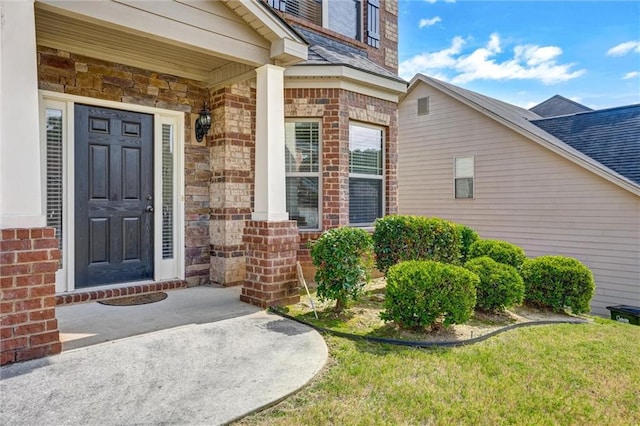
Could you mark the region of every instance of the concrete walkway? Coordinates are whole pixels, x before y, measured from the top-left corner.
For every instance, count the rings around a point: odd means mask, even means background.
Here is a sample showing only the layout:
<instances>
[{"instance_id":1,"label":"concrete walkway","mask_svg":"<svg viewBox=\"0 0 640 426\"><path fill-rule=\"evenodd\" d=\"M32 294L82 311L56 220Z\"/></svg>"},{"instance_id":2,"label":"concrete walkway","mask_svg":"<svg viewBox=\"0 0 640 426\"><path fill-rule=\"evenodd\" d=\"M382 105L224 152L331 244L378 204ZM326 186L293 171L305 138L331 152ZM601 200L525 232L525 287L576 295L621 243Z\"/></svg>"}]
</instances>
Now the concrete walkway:
<instances>
[{"instance_id":1,"label":"concrete walkway","mask_svg":"<svg viewBox=\"0 0 640 426\"><path fill-rule=\"evenodd\" d=\"M65 340L62 355L2 367L0 385L0 424L21 425L64 425L185 424L209 425L224 424L282 399L303 386L321 370L327 359L327 348L321 336L314 330L239 302L237 289L198 287L168 292L169 298L153 304L130 307L105 306L95 303L58 308L59 327Z\"/></svg>"}]
</instances>

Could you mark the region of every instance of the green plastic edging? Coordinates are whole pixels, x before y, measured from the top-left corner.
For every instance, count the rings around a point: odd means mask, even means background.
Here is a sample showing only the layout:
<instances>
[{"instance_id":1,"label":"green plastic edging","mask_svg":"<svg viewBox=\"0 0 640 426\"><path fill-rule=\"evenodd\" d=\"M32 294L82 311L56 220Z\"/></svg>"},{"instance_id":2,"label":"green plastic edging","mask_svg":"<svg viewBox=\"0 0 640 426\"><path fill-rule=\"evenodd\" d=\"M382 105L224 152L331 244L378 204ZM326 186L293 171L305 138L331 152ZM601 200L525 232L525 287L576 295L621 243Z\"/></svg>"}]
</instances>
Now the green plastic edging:
<instances>
[{"instance_id":1,"label":"green plastic edging","mask_svg":"<svg viewBox=\"0 0 640 426\"><path fill-rule=\"evenodd\" d=\"M272 307L268 310L282 317L308 326L324 334L328 334L353 340L364 340L376 343L380 343L419 348L444 347L455 347L469 345L481 342L493 336L513 329L530 326L558 324L585 324L589 321L580 319L568 320L549 320L535 321L513 324L474 338L457 341L440 341L436 342L418 341L412 341L369 336L358 335L337 331L314 325L289 315Z\"/></svg>"}]
</instances>

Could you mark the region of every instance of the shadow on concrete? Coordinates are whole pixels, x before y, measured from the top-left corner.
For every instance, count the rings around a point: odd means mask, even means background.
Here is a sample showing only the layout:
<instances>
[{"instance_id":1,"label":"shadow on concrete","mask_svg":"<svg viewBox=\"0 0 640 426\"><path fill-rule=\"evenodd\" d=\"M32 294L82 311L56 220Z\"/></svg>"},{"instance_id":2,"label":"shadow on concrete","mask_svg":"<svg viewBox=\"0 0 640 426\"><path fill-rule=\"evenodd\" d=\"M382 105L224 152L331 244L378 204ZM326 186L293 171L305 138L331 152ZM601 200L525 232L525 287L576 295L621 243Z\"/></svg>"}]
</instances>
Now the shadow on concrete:
<instances>
[{"instance_id":1,"label":"shadow on concrete","mask_svg":"<svg viewBox=\"0 0 640 426\"><path fill-rule=\"evenodd\" d=\"M240 287L225 288L209 286L199 286L190 288L167 291L168 297L160 302L133 306L108 306L94 302L57 307L56 314L64 351L138 335L179 327L190 324L204 324L252 314L261 310L257 307L241 302L239 298L241 291Z\"/></svg>"}]
</instances>

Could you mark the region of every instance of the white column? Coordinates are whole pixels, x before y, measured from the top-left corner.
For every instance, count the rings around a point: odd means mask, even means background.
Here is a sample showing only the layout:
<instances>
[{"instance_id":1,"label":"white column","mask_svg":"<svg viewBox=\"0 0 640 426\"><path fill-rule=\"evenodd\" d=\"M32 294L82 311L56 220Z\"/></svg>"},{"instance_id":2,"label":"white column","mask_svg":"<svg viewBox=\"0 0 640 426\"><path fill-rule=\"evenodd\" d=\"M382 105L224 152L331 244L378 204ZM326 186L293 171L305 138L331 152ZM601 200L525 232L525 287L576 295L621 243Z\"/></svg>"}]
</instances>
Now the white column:
<instances>
[{"instance_id":1,"label":"white column","mask_svg":"<svg viewBox=\"0 0 640 426\"><path fill-rule=\"evenodd\" d=\"M40 130L38 102L38 88L34 7L34 0L0 2L0 12L2 19L0 38L0 54L1 58L0 79L0 227L40 227L46 224L42 206L41 157L39 135Z\"/></svg>"},{"instance_id":2,"label":"white column","mask_svg":"<svg viewBox=\"0 0 640 426\"><path fill-rule=\"evenodd\" d=\"M286 211L285 150L284 111L284 68L267 64L257 69L256 102L256 125L255 178L254 211L252 215L252 220L282 221L290 218Z\"/></svg>"}]
</instances>

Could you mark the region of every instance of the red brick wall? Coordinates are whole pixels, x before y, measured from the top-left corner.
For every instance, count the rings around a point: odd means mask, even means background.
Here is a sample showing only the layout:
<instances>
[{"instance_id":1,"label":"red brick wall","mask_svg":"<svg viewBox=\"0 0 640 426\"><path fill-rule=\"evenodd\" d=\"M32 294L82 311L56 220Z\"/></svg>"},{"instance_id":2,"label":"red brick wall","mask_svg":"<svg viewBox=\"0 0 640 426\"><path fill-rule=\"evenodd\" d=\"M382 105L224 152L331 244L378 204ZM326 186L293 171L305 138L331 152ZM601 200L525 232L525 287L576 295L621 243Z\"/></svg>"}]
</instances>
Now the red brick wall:
<instances>
[{"instance_id":1,"label":"red brick wall","mask_svg":"<svg viewBox=\"0 0 640 426\"><path fill-rule=\"evenodd\" d=\"M100 60L60 50L38 46L38 76L40 89L94 98L185 112L185 233L186 279L192 285L209 283L209 185L211 180L209 149L206 142L200 144L192 143L192 124L205 101L209 102L209 91L206 83Z\"/></svg>"},{"instance_id":2,"label":"red brick wall","mask_svg":"<svg viewBox=\"0 0 640 426\"><path fill-rule=\"evenodd\" d=\"M0 310L1 314L0 329L1 342L0 349L0 365L37 358L59 353L61 349L57 321L55 317L55 274L60 256L54 228L33 228L31 229L5 229L0 232Z\"/></svg>"},{"instance_id":3,"label":"red brick wall","mask_svg":"<svg viewBox=\"0 0 640 426\"><path fill-rule=\"evenodd\" d=\"M271 222L263 221L247 221L243 239L246 245L246 280L242 289L241 300L256 305L263 307L291 304L299 301L299 289L296 274L296 265L297 249L299 245L299 235L296 222L292 221Z\"/></svg>"},{"instance_id":4,"label":"red brick wall","mask_svg":"<svg viewBox=\"0 0 640 426\"><path fill-rule=\"evenodd\" d=\"M349 224L348 188L349 168L349 121L362 122L379 126L385 130L385 214L396 214L398 209L397 188L397 123L398 119L396 103L340 89L285 89L285 113L288 118L320 118L322 130L322 228L321 232L301 231L301 241L298 259L307 267L311 261L306 244L309 240L317 239L322 231Z\"/></svg>"}]
</instances>

